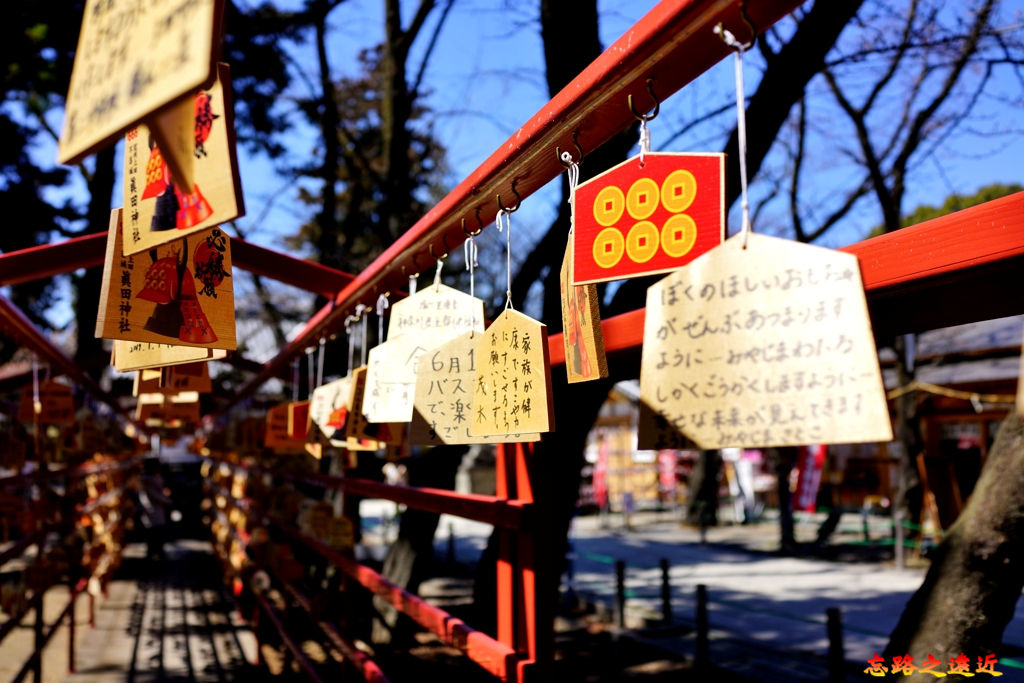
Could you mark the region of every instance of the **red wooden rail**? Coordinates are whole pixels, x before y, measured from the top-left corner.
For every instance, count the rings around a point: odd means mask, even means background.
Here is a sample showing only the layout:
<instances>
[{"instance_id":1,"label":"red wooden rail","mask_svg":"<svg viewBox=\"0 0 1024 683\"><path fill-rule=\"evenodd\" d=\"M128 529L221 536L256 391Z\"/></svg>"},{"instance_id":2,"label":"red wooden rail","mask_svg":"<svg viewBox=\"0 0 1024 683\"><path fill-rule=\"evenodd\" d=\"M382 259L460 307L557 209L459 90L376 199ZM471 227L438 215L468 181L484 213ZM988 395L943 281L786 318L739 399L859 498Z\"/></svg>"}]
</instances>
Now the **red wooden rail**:
<instances>
[{"instance_id":1,"label":"red wooden rail","mask_svg":"<svg viewBox=\"0 0 1024 683\"><path fill-rule=\"evenodd\" d=\"M500 497L477 494L465 494L443 489L390 485L367 479L308 473L277 472L259 467L237 465L213 458L212 462L229 467L238 471L302 482L370 498L382 498L437 514L448 514L514 530L526 530L528 522L528 507L519 501L511 501Z\"/></svg>"}]
</instances>

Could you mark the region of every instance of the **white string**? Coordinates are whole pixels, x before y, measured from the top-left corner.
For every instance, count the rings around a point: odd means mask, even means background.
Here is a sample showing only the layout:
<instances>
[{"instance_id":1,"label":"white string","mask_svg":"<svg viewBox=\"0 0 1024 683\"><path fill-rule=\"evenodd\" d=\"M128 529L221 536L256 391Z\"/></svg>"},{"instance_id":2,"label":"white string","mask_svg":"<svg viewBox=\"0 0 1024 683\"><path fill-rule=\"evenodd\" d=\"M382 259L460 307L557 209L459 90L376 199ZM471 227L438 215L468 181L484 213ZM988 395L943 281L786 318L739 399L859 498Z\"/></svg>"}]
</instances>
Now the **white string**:
<instances>
[{"instance_id":1,"label":"white string","mask_svg":"<svg viewBox=\"0 0 1024 683\"><path fill-rule=\"evenodd\" d=\"M507 280L505 309L514 308L511 301L511 230L510 213L504 209L500 209L496 215L496 226L499 232L505 231L506 237ZM501 219L504 215L504 227Z\"/></svg>"},{"instance_id":2,"label":"white string","mask_svg":"<svg viewBox=\"0 0 1024 683\"><path fill-rule=\"evenodd\" d=\"M641 119L639 130L640 158L640 165L642 168L645 164L645 156L650 153L651 138L650 129L648 128L646 119Z\"/></svg>"},{"instance_id":3,"label":"white string","mask_svg":"<svg viewBox=\"0 0 1024 683\"><path fill-rule=\"evenodd\" d=\"M435 291L441 283L441 275L443 264L442 259L438 259L434 278Z\"/></svg>"},{"instance_id":4,"label":"white string","mask_svg":"<svg viewBox=\"0 0 1024 683\"><path fill-rule=\"evenodd\" d=\"M735 70L737 117L738 149L740 170L741 190L741 231L743 235L742 247L746 250L751 229L747 188L747 168L746 164L747 148L745 116L745 92L743 74L742 54L751 45L740 43L731 32L718 23L714 30L728 46L735 50Z\"/></svg>"},{"instance_id":5,"label":"white string","mask_svg":"<svg viewBox=\"0 0 1024 683\"><path fill-rule=\"evenodd\" d=\"M365 366L367 361L367 324L368 316L365 314L370 311L369 307L362 304L357 304L356 313L361 319L361 366Z\"/></svg>"},{"instance_id":6,"label":"white string","mask_svg":"<svg viewBox=\"0 0 1024 683\"><path fill-rule=\"evenodd\" d=\"M292 382L292 401L297 403L299 395L299 365L300 361L299 357L294 357L292 364L293 371Z\"/></svg>"},{"instance_id":7,"label":"white string","mask_svg":"<svg viewBox=\"0 0 1024 683\"><path fill-rule=\"evenodd\" d=\"M307 367L307 399L310 399L314 388L314 373L313 356L314 348L311 347L306 349Z\"/></svg>"},{"instance_id":8,"label":"white string","mask_svg":"<svg viewBox=\"0 0 1024 683\"><path fill-rule=\"evenodd\" d=\"M345 328L348 339L348 361L347 370L349 375L352 374L354 362L354 354L355 340L353 334L352 335L351 323L357 321L359 317L352 315L346 317L345 322Z\"/></svg>"},{"instance_id":9,"label":"white string","mask_svg":"<svg viewBox=\"0 0 1024 683\"><path fill-rule=\"evenodd\" d=\"M409 292L409 297L415 294L417 290L417 282L418 274L414 274L409 276L409 286L408 288Z\"/></svg>"},{"instance_id":10,"label":"white string","mask_svg":"<svg viewBox=\"0 0 1024 683\"><path fill-rule=\"evenodd\" d=\"M33 354L32 365L33 387L33 411L35 415L41 414L42 408L39 391L38 368L38 362L37 357Z\"/></svg>"},{"instance_id":11,"label":"white string","mask_svg":"<svg viewBox=\"0 0 1024 683\"><path fill-rule=\"evenodd\" d=\"M464 256L466 264L466 268L470 276L470 295L474 297L474 286L475 282L474 272L477 265L478 249L473 236L469 236L467 240L463 243L464 247Z\"/></svg>"},{"instance_id":12,"label":"white string","mask_svg":"<svg viewBox=\"0 0 1024 683\"><path fill-rule=\"evenodd\" d=\"M387 294L380 294L377 301L376 307L376 311L378 318L378 343L383 343L384 339L384 333L383 329L384 319L384 310L389 308L389 302Z\"/></svg>"},{"instance_id":13,"label":"white string","mask_svg":"<svg viewBox=\"0 0 1024 683\"><path fill-rule=\"evenodd\" d=\"M316 385L321 386L323 382L323 378L325 358L325 354L326 338L321 337L319 341L319 350L318 357Z\"/></svg>"},{"instance_id":14,"label":"white string","mask_svg":"<svg viewBox=\"0 0 1024 683\"><path fill-rule=\"evenodd\" d=\"M562 160L568 164L567 169L569 191L568 202L570 205L570 227L568 233L571 236L573 232L575 220L574 218L575 210L573 199L579 183L579 179L580 171L578 162L574 162L568 152L563 152L561 156Z\"/></svg>"}]
</instances>

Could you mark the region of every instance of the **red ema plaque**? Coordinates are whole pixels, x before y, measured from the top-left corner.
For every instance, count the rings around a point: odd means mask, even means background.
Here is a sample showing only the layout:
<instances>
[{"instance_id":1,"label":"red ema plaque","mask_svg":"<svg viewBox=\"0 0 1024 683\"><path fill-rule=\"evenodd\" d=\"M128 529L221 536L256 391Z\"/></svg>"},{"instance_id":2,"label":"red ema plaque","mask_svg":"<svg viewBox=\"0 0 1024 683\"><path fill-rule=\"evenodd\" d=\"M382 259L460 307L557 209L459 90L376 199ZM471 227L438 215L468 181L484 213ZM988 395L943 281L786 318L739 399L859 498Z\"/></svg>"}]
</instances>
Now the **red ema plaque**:
<instances>
[{"instance_id":1,"label":"red ema plaque","mask_svg":"<svg viewBox=\"0 0 1024 683\"><path fill-rule=\"evenodd\" d=\"M647 154L643 165L634 157L579 185L574 195L574 284L607 281L671 271L687 264L720 243L724 226L724 154L663 154Z\"/></svg>"}]
</instances>

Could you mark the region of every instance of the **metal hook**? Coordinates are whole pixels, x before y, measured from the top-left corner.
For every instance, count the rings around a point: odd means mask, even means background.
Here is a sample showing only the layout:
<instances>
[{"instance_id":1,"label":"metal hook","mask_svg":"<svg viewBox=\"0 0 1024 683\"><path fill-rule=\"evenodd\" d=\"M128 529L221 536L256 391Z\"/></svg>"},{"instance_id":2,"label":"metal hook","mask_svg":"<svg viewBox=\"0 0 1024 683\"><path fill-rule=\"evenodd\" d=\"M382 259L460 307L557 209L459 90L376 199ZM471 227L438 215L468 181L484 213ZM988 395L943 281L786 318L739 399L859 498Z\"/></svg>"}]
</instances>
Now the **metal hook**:
<instances>
[{"instance_id":1,"label":"metal hook","mask_svg":"<svg viewBox=\"0 0 1024 683\"><path fill-rule=\"evenodd\" d=\"M574 162L567 162L562 158L563 154L560 147L556 145L556 156L559 161L564 167L569 168L574 163L578 165L582 164L584 157L584 152L578 140L579 134L579 130L573 131L572 139L573 143L577 150L579 158Z\"/></svg>"},{"instance_id":2,"label":"metal hook","mask_svg":"<svg viewBox=\"0 0 1024 683\"><path fill-rule=\"evenodd\" d=\"M748 29L750 34L750 38L747 42L740 44L736 40L735 44L726 39L724 31L724 26L722 22L718 23L715 28L715 33L719 35L726 44L735 49L741 52L745 51L751 48L754 44L758 35L757 30L747 13L745 0L741 0L739 4L739 10L741 19Z\"/></svg>"},{"instance_id":3,"label":"metal hook","mask_svg":"<svg viewBox=\"0 0 1024 683\"><path fill-rule=\"evenodd\" d=\"M414 268L418 269L413 277L418 277L422 270L418 264L418 258L419 252L413 252L412 256Z\"/></svg>"},{"instance_id":4,"label":"metal hook","mask_svg":"<svg viewBox=\"0 0 1024 683\"><path fill-rule=\"evenodd\" d=\"M435 255L434 250L434 246L432 242L428 246L428 250L430 255L435 261L439 261L445 259L449 256L449 248L447 244L447 239L446 234L442 234L442 239L444 246L445 250L443 254L439 257Z\"/></svg>"},{"instance_id":5,"label":"metal hook","mask_svg":"<svg viewBox=\"0 0 1024 683\"><path fill-rule=\"evenodd\" d=\"M479 227L476 231L471 232L467 230L465 222L465 218L461 218L461 224L462 230L467 237L471 238L475 237L481 233L483 228Z\"/></svg>"},{"instance_id":6,"label":"metal hook","mask_svg":"<svg viewBox=\"0 0 1024 683\"><path fill-rule=\"evenodd\" d=\"M512 193L516 196L517 200L516 204L510 208L504 206L500 194L497 194L497 203L500 210L507 214L517 211L520 207L521 203L521 198L516 188L518 180L514 180L512 184Z\"/></svg>"},{"instance_id":7,"label":"metal hook","mask_svg":"<svg viewBox=\"0 0 1024 683\"><path fill-rule=\"evenodd\" d=\"M660 101L655 95L653 91L653 78L646 78L646 85L647 91L654 104L654 108L650 114L642 114L637 112L634 106L632 93L627 98L628 107L635 118L640 121L651 121L659 114L660 108Z\"/></svg>"}]
</instances>

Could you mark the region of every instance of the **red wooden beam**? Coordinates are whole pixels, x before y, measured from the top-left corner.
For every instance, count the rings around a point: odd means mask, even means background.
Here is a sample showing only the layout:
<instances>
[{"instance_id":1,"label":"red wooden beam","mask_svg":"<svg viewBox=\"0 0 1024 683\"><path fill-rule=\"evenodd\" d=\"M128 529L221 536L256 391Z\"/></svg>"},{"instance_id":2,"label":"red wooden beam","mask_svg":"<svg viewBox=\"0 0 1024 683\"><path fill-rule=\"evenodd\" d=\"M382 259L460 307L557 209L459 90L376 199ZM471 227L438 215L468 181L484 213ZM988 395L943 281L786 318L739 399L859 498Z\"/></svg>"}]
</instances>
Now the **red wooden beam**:
<instances>
[{"instance_id":1,"label":"red wooden beam","mask_svg":"<svg viewBox=\"0 0 1024 683\"><path fill-rule=\"evenodd\" d=\"M1024 291L1020 286L1020 277L1024 270L1024 191L839 249L858 256L875 334L881 338L894 334L913 332L1024 313ZM607 353L639 348L642 344L645 310L638 309L601 321ZM562 334L549 336L551 364L565 363Z\"/></svg>"},{"instance_id":2,"label":"red wooden beam","mask_svg":"<svg viewBox=\"0 0 1024 683\"><path fill-rule=\"evenodd\" d=\"M87 374L28 319L22 311L5 297L0 296L0 328L16 340L21 345L33 350L39 358L69 377L78 385L111 407L115 413L120 414L144 434L147 430L124 411L114 396L100 387L92 377Z\"/></svg>"},{"instance_id":3,"label":"red wooden beam","mask_svg":"<svg viewBox=\"0 0 1024 683\"><path fill-rule=\"evenodd\" d=\"M278 527L322 556L376 595L387 600L400 612L408 616L448 644L460 650L471 660L489 672L505 681L514 680L515 662L521 657L515 650L474 629L461 620L392 583L375 571L307 536L290 524L277 520L270 520Z\"/></svg>"},{"instance_id":4,"label":"red wooden beam","mask_svg":"<svg viewBox=\"0 0 1024 683\"><path fill-rule=\"evenodd\" d=\"M58 243L41 245L0 255L0 286L12 285L68 273L81 268L100 267L104 262L107 233L95 233ZM234 237L231 246L233 264L256 275L263 276L330 298L353 280L354 276L309 260L301 259Z\"/></svg>"},{"instance_id":5,"label":"red wooden beam","mask_svg":"<svg viewBox=\"0 0 1024 683\"><path fill-rule=\"evenodd\" d=\"M648 102L647 79L653 79L653 90L661 100L670 96L730 53L730 49L712 32L718 22L744 38L747 33L736 0L665 0L651 10L530 119L473 172L336 295L332 303L315 314L303 331L238 392L224 410L277 374L279 368L323 337L338 331L359 302L371 306L378 294L405 286L406 273L418 273L424 263L430 263L429 248L432 244L439 255L463 243L467 230L478 229L477 215L488 225L497 211L496 196L502 194L507 205L512 202L513 188L524 199L565 171L556 156L556 146L571 150L574 132L585 152L596 148L635 121L627 106L627 96L633 95L638 103ZM761 32L801 4L801 0L761 0L746 7L750 21Z\"/></svg>"}]
</instances>

